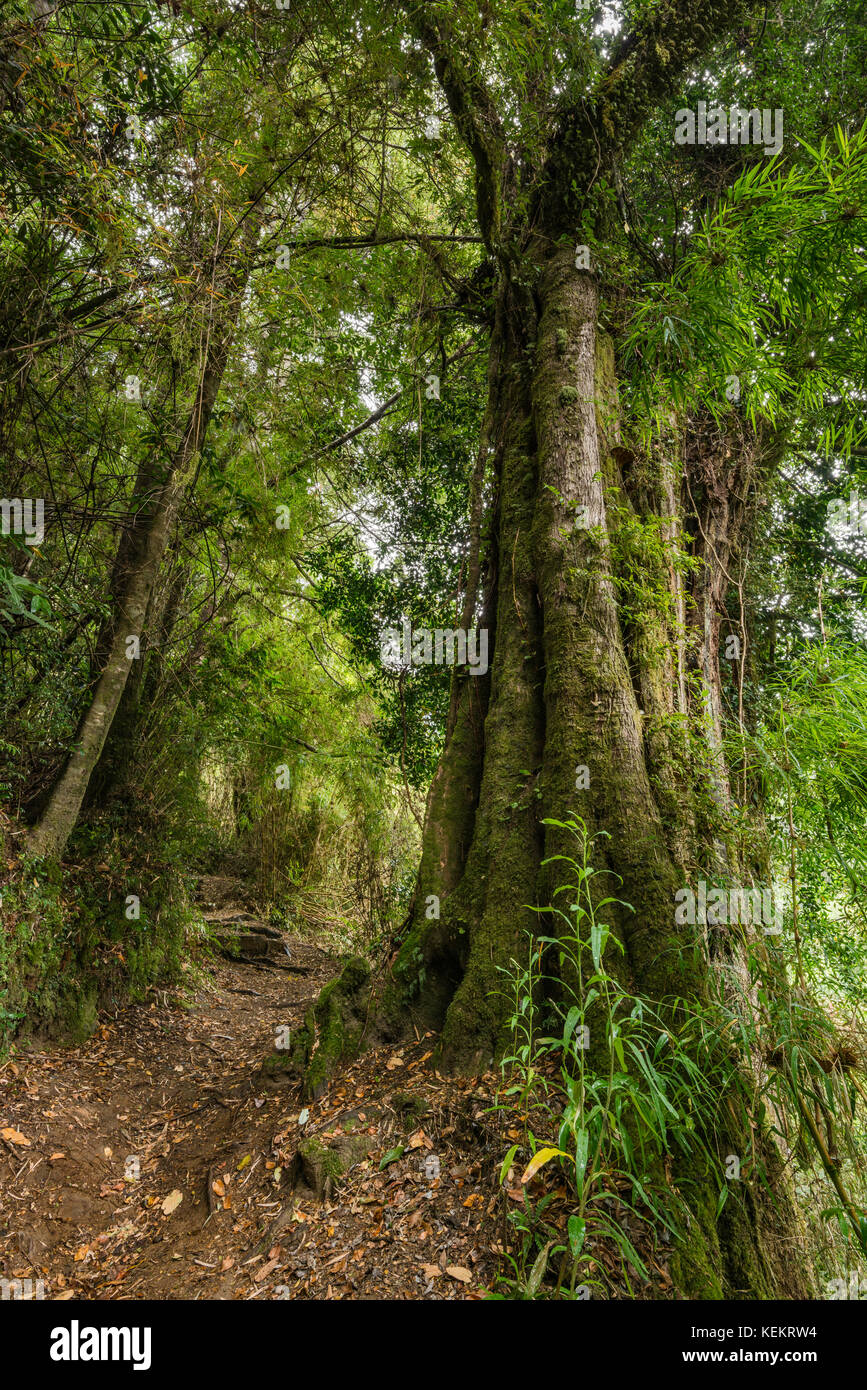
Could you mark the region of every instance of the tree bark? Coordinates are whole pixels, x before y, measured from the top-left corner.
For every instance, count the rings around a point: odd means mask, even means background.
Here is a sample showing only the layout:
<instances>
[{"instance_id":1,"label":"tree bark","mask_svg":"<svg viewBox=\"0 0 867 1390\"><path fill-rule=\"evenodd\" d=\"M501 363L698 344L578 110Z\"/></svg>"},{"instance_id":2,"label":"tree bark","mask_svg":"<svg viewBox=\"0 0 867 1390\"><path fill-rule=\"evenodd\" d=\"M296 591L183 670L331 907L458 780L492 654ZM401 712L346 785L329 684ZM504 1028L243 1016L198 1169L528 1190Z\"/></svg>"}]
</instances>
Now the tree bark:
<instances>
[{"instance_id":1,"label":"tree bark","mask_svg":"<svg viewBox=\"0 0 867 1390\"><path fill-rule=\"evenodd\" d=\"M674 925L676 890L725 868L734 883L751 881L716 820L700 805L708 790L719 814L732 806L722 750L719 632L729 566L748 519L745 506L723 503L722 493L743 497L761 452L734 421L732 436L719 444L722 473L702 454L716 487L705 487L692 553L699 562L690 593L685 593L673 551L690 540L683 530L689 449L678 480L668 458L643 460L643 481L624 487L612 343L598 330L596 278L574 266L574 248L541 237L534 247L533 296L529 299L504 276L499 307L505 335L495 382L496 539L487 604L495 633L488 699L476 697L474 677L463 678L457 717L430 795L414 919L384 996L383 1015L393 1031L402 1013L442 1030L439 1056L444 1068L474 1070L489 1064L504 1049L509 1008L500 969L526 957L528 933L540 931L533 909L548 906L569 874L543 860L572 851L566 832L542 821L579 815L590 833L605 831L593 866L614 871L620 882L609 890L636 908L613 919L624 949L623 984L642 998L705 1007L713 993L714 962L748 982L741 939L724 929L709 949L699 927ZM691 1196L693 1232L679 1254L681 1288L700 1297L803 1296L807 1280L788 1255L796 1218L781 1157L760 1118L737 1116L733 1094L724 1125L711 1138L721 1154L754 1152L775 1182L773 1199L756 1182L716 1220L713 1176L679 1159L675 1180ZM621 612L628 516L652 528L666 544L644 578L650 587L644 610ZM441 902L440 919L428 921L424 907L432 894ZM576 789L576 769L589 768L589 786ZM577 507L589 507L589 527L576 525ZM673 1009L671 1027L681 1027L682 1014Z\"/></svg>"},{"instance_id":2,"label":"tree bark","mask_svg":"<svg viewBox=\"0 0 867 1390\"><path fill-rule=\"evenodd\" d=\"M145 509L144 520L124 530L114 568L112 597L113 617L104 630L105 660L91 701L81 720L73 750L49 797L46 807L28 837L28 850L35 855L59 859L77 822L94 771L98 763L130 677L131 665L126 639L143 636L148 609L176 517L196 459L201 450L229 356L243 292L249 271L250 253L258 240L258 217L250 215L234 265L220 282L224 300L218 320L209 326L200 380L183 435L150 505ZM153 470L145 464L139 475L151 485Z\"/></svg>"}]
</instances>

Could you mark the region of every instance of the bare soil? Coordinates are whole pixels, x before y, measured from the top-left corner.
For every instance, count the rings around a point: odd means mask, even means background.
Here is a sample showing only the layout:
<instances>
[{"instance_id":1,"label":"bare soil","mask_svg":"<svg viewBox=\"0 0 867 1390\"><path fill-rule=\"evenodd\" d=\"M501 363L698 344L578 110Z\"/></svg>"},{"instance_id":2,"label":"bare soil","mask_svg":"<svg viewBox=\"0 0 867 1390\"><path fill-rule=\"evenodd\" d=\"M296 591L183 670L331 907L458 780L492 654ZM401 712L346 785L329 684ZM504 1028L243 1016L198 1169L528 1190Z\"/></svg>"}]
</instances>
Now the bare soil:
<instances>
[{"instance_id":1,"label":"bare soil","mask_svg":"<svg viewBox=\"0 0 867 1390\"><path fill-rule=\"evenodd\" d=\"M268 955L237 961L217 957L187 975L188 985L151 992L146 1002L101 1017L96 1033L80 1047L28 1046L0 1068L0 1267L3 1277L42 1280L47 1300L479 1299L495 1282L504 1232L504 1195L497 1182L504 1144L488 1111L497 1085L496 1075L469 1083L443 1078L431 1068L433 1038L421 1037L410 1046L372 1050L343 1072L305 1115L297 1085L263 1076L260 1065L284 1030L300 1027L307 1006L340 963L304 940L286 937L268 942ZM352 1165L335 1183L321 1181L302 1151L312 1136ZM212 921L229 921L234 912L211 900Z\"/></svg>"}]
</instances>

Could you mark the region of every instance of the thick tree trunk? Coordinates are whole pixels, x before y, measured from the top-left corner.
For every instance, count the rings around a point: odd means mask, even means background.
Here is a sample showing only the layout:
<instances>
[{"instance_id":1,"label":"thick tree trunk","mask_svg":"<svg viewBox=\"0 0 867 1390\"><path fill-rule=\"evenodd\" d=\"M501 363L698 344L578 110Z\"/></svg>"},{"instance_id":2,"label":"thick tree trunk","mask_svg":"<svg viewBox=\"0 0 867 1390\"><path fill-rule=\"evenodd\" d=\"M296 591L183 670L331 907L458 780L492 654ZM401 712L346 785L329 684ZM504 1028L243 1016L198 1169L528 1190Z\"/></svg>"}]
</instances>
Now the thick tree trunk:
<instances>
[{"instance_id":1,"label":"thick tree trunk","mask_svg":"<svg viewBox=\"0 0 867 1390\"><path fill-rule=\"evenodd\" d=\"M541 861L566 849L561 832L541 821L579 814L591 833L603 827L611 837L607 858L641 906L639 922L622 921L633 965L649 990L673 983L669 967L658 967L672 941L675 892L682 882L683 826L671 838L659 813L648 764L645 712L639 706L618 612L604 495L612 464L603 454L617 443L616 393L610 344L603 337L597 354L596 291L594 277L574 268L574 253L565 245L546 257L538 269L536 308L530 309L504 284L506 332L512 335L498 383L497 522L490 608L496 615L490 698L484 725L479 793L468 844L466 823L461 826L462 853L454 852L453 808L436 795L430 800L423 858L424 896L419 898L416 932L398 967L404 974L420 945L425 965L425 990L440 992L436 965L461 960L462 979L446 1017L443 1043L445 1061L487 1061L502 1040L504 1007L489 995L500 984L497 967L507 964L535 919L515 906L520 891L544 907L558 883ZM466 692L438 777L444 782L472 786L461 749L469 735L474 678L465 679ZM423 898L435 892L444 904L440 922L424 923ZM658 752L659 770L670 778L674 752ZM661 686L660 675L646 662L648 694ZM589 787L576 791L577 768L589 769ZM589 526L576 525L579 506L589 508ZM448 866L448 874L436 878L436 865Z\"/></svg>"},{"instance_id":2,"label":"thick tree trunk","mask_svg":"<svg viewBox=\"0 0 867 1390\"><path fill-rule=\"evenodd\" d=\"M722 751L720 623L732 560L747 519L742 501L759 456L735 418L732 438L717 439L714 457L701 437L701 468L691 456L643 459L639 468L620 441L613 347L598 329L595 277L575 267L573 248L540 237L521 278L535 287L531 298L505 275L500 289L498 367L491 385L497 489L487 608L493 654L489 693L463 678L454 724L429 800L414 921L393 969L382 1012L392 1031L407 1012L441 1030L441 1065L469 1070L488 1063L503 1049L509 1006L499 968L527 955L527 932L540 932L533 908L549 905L564 876L550 856L572 852L565 832L542 821L580 816L591 835L601 830L593 864L620 877L614 894L633 905L612 923L624 947L623 982L640 997L707 1005L716 967L747 980L741 941L729 931L709 949L701 927L675 926L676 890L724 871L732 883L749 881L724 828L732 797ZM693 1212L691 1233L678 1255L680 1286L694 1297L804 1296L807 1282L788 1254L796 1219L781 1157L758 1116L739 1116L732 1096L723 1129L708 1138L726 1155L753 1153L772 1179L773 1198L755 1181L716 1218L717 1186L710 1173L682 1160L675 1177ZM682 524L692 490L700 490L693 554L699 565L688 592L676 550L691 541ZM620 601L638 573L645 595ZM439 919L428 920L431 894L441 903ZM589 526L576 525L578 507L589 508ZM579 767L589 769L589 786L575 780ZM642 548L643 533L660 542Z\"/></svg>"}]
</instances>

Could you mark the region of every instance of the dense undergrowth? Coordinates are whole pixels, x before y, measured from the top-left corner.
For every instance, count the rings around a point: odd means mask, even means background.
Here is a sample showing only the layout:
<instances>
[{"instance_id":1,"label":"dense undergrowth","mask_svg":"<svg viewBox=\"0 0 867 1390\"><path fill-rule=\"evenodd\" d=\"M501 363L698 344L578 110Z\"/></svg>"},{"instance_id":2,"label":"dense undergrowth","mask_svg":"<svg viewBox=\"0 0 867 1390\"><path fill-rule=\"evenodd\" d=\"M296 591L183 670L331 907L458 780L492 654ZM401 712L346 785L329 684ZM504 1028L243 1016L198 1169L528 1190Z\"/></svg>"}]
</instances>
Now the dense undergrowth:
<instances>
[{"instance_id":1,"label":"dense undergrowth","mask_svg":"<svg viewBox=\"0 0 867 1390\"><path fill-rule=\"evenodd\" d=\"M773 1183L758 1144L743 1154L725 1153L726 1107L761 1116L785 1156L802 1211L804 1243L816 1296L843 1297L867 1260L865 1117L857 1108L867 1068L861 1028L839 1031L823 1006L796 987L778 995L780 974L768 972L766 952L751 950L748 985L735 1001L723 986L702 1011L677 999L650 1001L630 994L607 961L623 949L610 925L611 908L627 906L605 892L593 863L594 842L581 821L566 823L576 846L558 902L545 910L551 933L532 936L526 963L514 960L505 981L511 1003L511 1048L502 1060L503 1083L496 1109L509 1133L521 1132L504 1157L499 1180L510 1189L520 1184L522 1200L508 1212L512 1235L499 1297L579 1300L602 1297L665 1297L678 1266L678 1249L688 1246L696 1193L672 1182L671 1160L679 1152L713 1181L718 1191L716 1221L729 1203L742 1204L746 1185ZM838 992L837 1005L853 1003Z\"/></svg>"}]
</instances>

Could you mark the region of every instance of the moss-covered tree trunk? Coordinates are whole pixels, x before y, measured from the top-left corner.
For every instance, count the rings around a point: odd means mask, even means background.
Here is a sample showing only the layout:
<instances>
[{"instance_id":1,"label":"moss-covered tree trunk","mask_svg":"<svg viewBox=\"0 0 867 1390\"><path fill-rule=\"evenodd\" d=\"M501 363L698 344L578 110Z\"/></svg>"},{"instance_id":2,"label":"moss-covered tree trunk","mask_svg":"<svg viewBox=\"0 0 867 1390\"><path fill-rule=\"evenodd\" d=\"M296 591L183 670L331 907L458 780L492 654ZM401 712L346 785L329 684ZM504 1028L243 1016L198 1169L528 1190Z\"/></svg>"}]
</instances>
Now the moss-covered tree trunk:
<instances>
[{"instance_id":1,"label":"moss-covered tree trunk","mask_svg":"<svg viewBox=\"0 0 867 1390\"><path fill-rule=\"evenodd\" d=\"M699 18L685 0L658 0L620 37L594 88L533 113L545 138L515 147L486 76L486 63L443 5L401 0L409 25L429 54L455 123L475 165L478 224L497 275L486 422L496 478L484 579L491 668L485 685L467 675L452 696L453 720L429 804L413 919L383 995L381 1019L392 1028L410 1011L441 1030L441 1064L469 1069L489 1062L504 1046L509 1010L500 969L525 954L527 937L565 878L555 856L573 849L553 821L579 815L594 840L594 866L618 875L617 896L633 906L611 923L622 945L623 980L636 995L666 1002L672 1030L692 1004L702 1009L722 979L747 1014L752 1008L744 938L735 930L676 924L676 893L700 877L750 884L766 856L756 835L747 859L731 832L733 794L724 755L721 650L725 601L754 517L772 448L752 437L734 410L723 431L671 409L670 439L659 437L649 457L621 433L614 345L600 329L600 279L589 251L618 236L619 171L641 126L750 9L749 0L708 0ZM704 1137L720 1156L750 1152L769 1180L749 1184L716 1215L718 1184L698 1160L675 1160L674 1181L688 1197L693 1219L675 1259L680 1290L698 1297L802 1296L808 1281L795 1260L797 1219L782 1162L761 1109L725 1092ZM754 1081L760 1060L731 1054L746 1078Z\"/></svg>"},{"instance_id":2,"label":"moss-covered tree trunk","mask_svg":"<svg viewBox=\"0 0 867 1390\"><path fill-rule=\"evenodd\" d=\"M139 470L136 495L143 505L121 534L110 584L111 616L102 629L97 648L98 671L91 698L81 717L72 750L53 787L44 810L28 835L28 849L35 855L59 859L76 825L88 790L128 687L134 659L140 662L146 624L165 555L184 495L206 436L230 354L262 215L256 211L246 219L237 253L217 279L223 297L220 312L207 327L202 346L202 364L194 398L178 444L167 466L159 469L152 459L144 462Z\"/></svg>"},{"instance_id":3,"label":"moss-covered tree trunk","mask_svg":"<svg viewBox=\"0 0 867 1390\"><path fill-rule=\"evenodd\" d=\"M617 895L633 906L614 921L624 948L623 981L643 998L708 1003L715 960L745 975L742 942L735 931L707 944L704 926L675 925L677 890L725 872L732 883L751 881L724 829L732 798L721 750L721 623L728 571L750 519L743 504L722 505L724 491L742 498L759 467L760 450L733 416L730 434L710 447L699 421L685 422L692 445L681 457L638 458L621 440L612 342L597 327L597 279L575 265L575 246L538 235L517 275L502 277L497 317L502 331L493 401L496 500L487 570L486 618L493 652L489 688L468 674L461 682L455 722L431 793L413 921L384 991L383 1016L393 1027L403 1013L441 1031L441 1064L468 1070L489 1064L505 1045L509 1005L501 972L513 958L526 958L528 933L540 930L533 907L545 908L569 873L545 860L574 850L563 830L543 822L579 816L597 841L594 864L618 875ZM741 1297L803 1294L805 1286L785 1247L796 1222L780 1158L758 1115L747 1118L734 1103L724 1129L713 1136L721 1157L752 1151L777 1182L770 1197L757 1181L716 1220L717 1185L708 1172L686 1168L676 1175L694 1210L693 1236L679 1255L681 1286L692 1295ZM686 593L680 558L689 549L696 569ZM685 528L688 498L696 499L698 523Z\"/></svg>"},{"instance_id":4,"label":"moss-covered tree trunk","mask_svg":"<svg viewBox=\"0 0 867 1390\"><path fill-rule=\"evenodd\" d=\"M134 644L142 642L147 613L168 541L188 479L188 471L199 450L216 399L228 351L228 341L210 353L186 432L141 531L129 545L136 559L124 568L125 580L111 595L115 620L104 664L89 704L80 721L72 753L53 788L44 811L28 837L29 851L38 856L60 857L77 822L88 788L126 689L134 659L142 659Z\"/></svg>"}]
</instances>

